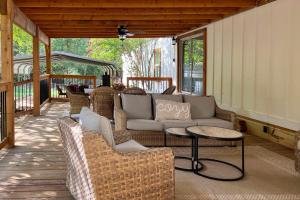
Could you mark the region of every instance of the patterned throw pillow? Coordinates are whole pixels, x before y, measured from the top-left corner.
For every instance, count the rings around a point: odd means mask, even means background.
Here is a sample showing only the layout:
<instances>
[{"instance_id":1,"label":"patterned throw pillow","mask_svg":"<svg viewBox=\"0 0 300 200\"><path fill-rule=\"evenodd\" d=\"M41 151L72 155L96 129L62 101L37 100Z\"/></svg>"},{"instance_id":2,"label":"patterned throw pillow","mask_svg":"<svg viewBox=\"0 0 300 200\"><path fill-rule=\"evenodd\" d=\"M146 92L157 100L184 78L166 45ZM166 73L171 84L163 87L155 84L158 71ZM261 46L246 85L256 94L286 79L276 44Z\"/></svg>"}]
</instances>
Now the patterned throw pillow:
<instances>
[{"instance_id":1,"label":"patterned throw pillow","mask_svg":"<svg viewBox=\"0 0 300 200\"><path fill-rule=\"evenodd\" d=\"M156 115L155 120L191 120L191 114L190 107L190 103L181 103L173 101L165 100L161 100L157 99L156 102Z\"/></svg>"}]
</instances>

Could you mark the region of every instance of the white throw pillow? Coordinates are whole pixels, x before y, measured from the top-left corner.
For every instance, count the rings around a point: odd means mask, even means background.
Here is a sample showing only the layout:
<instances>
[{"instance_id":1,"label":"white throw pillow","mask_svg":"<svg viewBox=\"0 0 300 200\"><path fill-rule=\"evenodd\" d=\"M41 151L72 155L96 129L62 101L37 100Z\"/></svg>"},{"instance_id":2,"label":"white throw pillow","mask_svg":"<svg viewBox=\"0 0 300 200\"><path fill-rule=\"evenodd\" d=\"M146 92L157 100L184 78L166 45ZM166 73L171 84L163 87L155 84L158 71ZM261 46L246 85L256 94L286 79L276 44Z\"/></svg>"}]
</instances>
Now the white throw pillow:
<instances>
[{"instance_id":1,"label":"white throw pillow","mask_svg":"<svg viewBox=\"0 0 300 200\"><path fill-rule=\"evenodd\" d=\"M82 108L81 112L80 113L80 125L84 128L88 130L95 131L98 133L102 134L107 143L113 147L115 146L115 142L114 140L113 133L111 125L110 120L105 117L101 116L87 108L88 109Z\"/></svg>"},{"instance_id":2,"label":"white throw pillow","mask_svg":"<svg viewBox=\"0 0 300 200\"><path fill-rule=\"evenodd\" d=\"M165 100L161 100L157 99L156 102L156 115L155 120L191 120L191 114L190 107L190 103L181 103L173 101Z\"/></svg>"}]
</instances>

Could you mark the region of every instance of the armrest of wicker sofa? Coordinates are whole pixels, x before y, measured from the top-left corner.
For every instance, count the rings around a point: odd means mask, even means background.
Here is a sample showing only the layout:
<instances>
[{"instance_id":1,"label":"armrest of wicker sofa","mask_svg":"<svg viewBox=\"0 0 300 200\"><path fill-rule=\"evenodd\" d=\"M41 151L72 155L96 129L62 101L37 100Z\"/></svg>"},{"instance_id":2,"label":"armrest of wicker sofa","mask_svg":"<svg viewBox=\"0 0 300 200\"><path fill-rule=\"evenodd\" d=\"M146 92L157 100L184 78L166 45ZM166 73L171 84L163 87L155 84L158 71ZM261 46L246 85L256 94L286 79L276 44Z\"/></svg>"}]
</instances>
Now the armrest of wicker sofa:
<instances>
[{"instance_id":1,"label":"armrest of wicker sofa","mask_svg":"<svg viewBox=\"0 0 300 200\"><path fill-rule=\"evenodd\" d=\"M116 145L117 144L123 143L131 139L132 138L130 133L126 130L121 130L117 131L114 131L113 134Z\"/></svg>"},{"instance_id":2,"label":"armrest of wicker sofa","mask_svg":"<svg viewBox=\"0 0 300 200\"><path fill-rule=\"evenodd\" d=\"M217 118L232 122L234 127L235 130L236 128L236 113L230 111L224 110L219 107L216 104L216 116Z\"/></svg>"},{"instance_id":3,"label":"armrest of wicker sofa","mask_svg":"<svg viewBox=\"0 0 300 200\"><path fill-rule=\"evenodd\" d=\"M126 130L127 128L127 118L126 113L121 109L117 109L115 106L114 112L115 128L116 131Z\"/></svg>"},{"instance_id":4,"label":"armrest of wicker sofa","mask_svg":"<svg viewBox=\"0 0 300 200\"><path fill-rule=\"evenodd\" d=\"M89 170L94 191L97 199L122 199L126 200L133 199L174 199L174 156L171 149L167 148L158 148L131 153L120 153L109 147L102 137L101 135L89 134L83 137L83 142Z\"/></svg>"},{"instance_id":5,"label":"armrest of wicker sofa","mask_svg":"<svg viewBox=\"0 0 300 200\"><path fill-rule=\"evenodd\" d=\"M300 174L300 131L298 131L295 136L295 166L296 172L297 170Z\"/></svg>"}]
</instances>

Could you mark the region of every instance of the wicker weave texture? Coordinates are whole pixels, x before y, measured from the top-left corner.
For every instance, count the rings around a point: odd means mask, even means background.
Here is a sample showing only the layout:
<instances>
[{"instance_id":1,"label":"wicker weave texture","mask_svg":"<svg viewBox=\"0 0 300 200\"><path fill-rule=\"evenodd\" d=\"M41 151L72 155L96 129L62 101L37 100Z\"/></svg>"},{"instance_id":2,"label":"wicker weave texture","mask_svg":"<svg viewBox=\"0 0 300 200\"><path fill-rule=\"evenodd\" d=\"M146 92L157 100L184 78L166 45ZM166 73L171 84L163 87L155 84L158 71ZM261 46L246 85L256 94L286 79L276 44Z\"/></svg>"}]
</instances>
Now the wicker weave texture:
<instances>
[{"instance_id":1,"label":"wicker weave texture","mask_svg":"<svg viewBox=\"0 0 300 200\"><path fill-rule=\"evenodd\" d=\"M300 150L298 144L298 143L300 140L300 132L297 132L295 138L296 136L295 142L296 140L295 153L295 166L296 172L297 170L300 174Z\"/></svg>"},{"instance_id":2,"label":"wicker weave texture","mask_svg":"<svg viewBox=\"0 0 300 200\"><path fill-rule=\"evenodd\" d=\"M75 199L86 200L94 200L95 198L94 192L89 172L88 171L87 161L85 156L82 142L82 138L85 133L81 131L81 128L79 124L67 117L58 120L58 126L60 130L63 147L67 163L67 186Z\"/></svg>"},{"instance_id":3,"label":"wicker weave texture","mask_svg":"<svg viewBox=\"0 0 300 200\"><path fill-rule=\"evenodd\" d=\"M103 138L102 135L90 131L82 130L79 124L67 117L57 120L61 134L62 141L67 162L67 186L75 199L90 200L96 199L101 200L115 200L119 199L126 200L174 200L174 186L174 156L171 149L167 148L159 148L143 151L123 154L112 149ZM117 131L113 133L117 144L131 139L127 132L121 131Z\"/></svg>"},{"instance_id":4,"label":"wicker weave texture","mask_svg":"<svg viewBox=\"0 0 300 200\"><path fill-rule=\"evenodd\" d=\"M90 102L88 96L81 94L73 93L67 89L66 88L66 92L70 102L70 114L75 114L80 113L82 107L90 107Z\"/></svg>"},{"instance_id":5,"label":"wicker weave texture","mask_svg":"<svg viewBox=\"0 0 300 200\"><path fill-rule=\"evenodd\" d=\"M89 134L83 138L84 147L92 180L92 182L96 192L96 198L100 200L115 200L119 199L126 200L169 200L174 199L174 156L171 149L167 148L157 148L149 150L132 153L122 154L115 151L107 145L101 136Z\"/></svg>"},{"instance_id":6,"label":"wicker weave texture","mask_svg":"<svg viewBox=\"0 0 300 200\"><path fill-rule=\"evenodd\" d=\"M91 95L91 99L93 106L93 111L97 113L102 116L104 116L110 119L113 119L113 115L114 97L115 92L113 88L107 87L99 87L94 90Z\"/></svg>"}]
</instances>

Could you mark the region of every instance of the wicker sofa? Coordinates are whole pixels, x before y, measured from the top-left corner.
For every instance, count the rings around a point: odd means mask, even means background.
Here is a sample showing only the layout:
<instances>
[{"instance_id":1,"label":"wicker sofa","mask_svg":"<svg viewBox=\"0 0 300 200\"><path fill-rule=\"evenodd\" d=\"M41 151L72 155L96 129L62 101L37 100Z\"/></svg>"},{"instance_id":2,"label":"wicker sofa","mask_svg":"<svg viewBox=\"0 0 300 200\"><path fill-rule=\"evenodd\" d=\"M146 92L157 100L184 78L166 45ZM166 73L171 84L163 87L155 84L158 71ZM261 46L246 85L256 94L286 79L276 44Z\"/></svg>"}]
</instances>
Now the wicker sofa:
<instances>
[{"instance_id":1,"label":"wicker sofa","mask_svg":"<svg viewBox=\"0 0 300 200\"><path fill-rule=\"evenodd\" d=\"M296 133L295 139L296 137L295 154L295 166L296 172L297 170L300 174L300 132L299 130L297 135Z\"/></svg>"},{"instance_id":2,"label":"wicker sofa","mask_svg":"<svg viewBox=\"0 0 300 200\"><path fill-rule=\"evenodd\" d=\"M111 130L110 123L107 118L101 123L101 127L107 129L102 131L89 130L84 126L85 120L81 121L81 125L67 117L58 120L58 125L60 130L64 150L67 161L67 186L75 199L91 199L106 200L121 199L125 200L152 199L170 200L174 198L174 156L171 149L167 148L161 148L149 149L132 140L129 134L123 131L117 131L113 133L113 147L107 138L107 130ZM89 120L91 126L95 125L92 115L85 118Z\"/></svg>"},{"instance_id":3,"label":"wicker sofa","mask_svg":"<svg viewBox=\"0 0 300 200\"><path fill-rule=\"evenodd\" d=\"M232 112L220 109L216 104L213 96L208 96L204 97L200 96L184 95L172 95L152 94L142 97L126 95L115 95L114 100L115 130L125 130L129 131L133 138L145 146L165 146L165 139L168 146L184 146L191 145L191 141L189 139L166 136L164 129L172 127L186 127L196 125L202 125L213 126L231 129L236 129L236 114ZM186 121L172 120L158 121L154 120L155 112L155 101L156 99L170 100L180 102L189 102L191 105L192 120ZM227 141L219 141L204 139L199 140L200 145L209 146L216 146L231 145L234 143ZM141 113L136 117L132 117L132 112L143 112L143 108L139 108L146 105L151 107L151 110L147 112ZM143 98L148 99L144 102L140 102L139 98ZM127 105L128 103L133 105L128 106ZM144 118L142 117L148 115ZM127 106L125 109L124 106ZM148 116L151 115L151 118Z\"/></svg>"}]
</instances>

